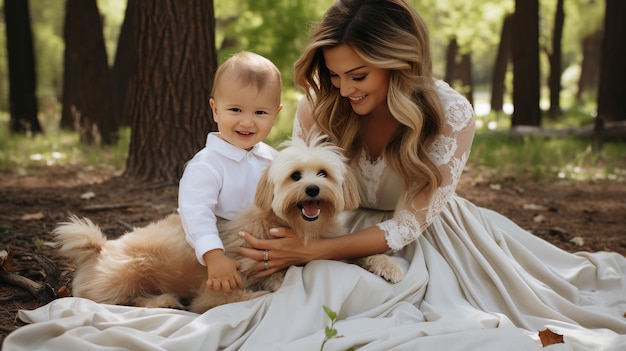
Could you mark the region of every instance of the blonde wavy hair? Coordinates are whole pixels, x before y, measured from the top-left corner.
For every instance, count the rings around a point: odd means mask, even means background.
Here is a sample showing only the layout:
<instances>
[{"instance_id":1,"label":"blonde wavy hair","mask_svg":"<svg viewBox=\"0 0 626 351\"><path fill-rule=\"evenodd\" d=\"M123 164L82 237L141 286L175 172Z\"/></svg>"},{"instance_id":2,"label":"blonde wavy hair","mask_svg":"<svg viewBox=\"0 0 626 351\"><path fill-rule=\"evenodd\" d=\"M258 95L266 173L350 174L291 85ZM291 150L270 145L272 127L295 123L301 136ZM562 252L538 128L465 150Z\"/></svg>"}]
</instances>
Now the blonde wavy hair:
<instances>
[{"instance_id":1,"label":"blonde wavy hair","mask_svg":"<svg viewBox=\"0 0 626 351\"><path fill-rule=\"evenodd\" d=\"M327 11L320 22L312 29L310 43L295 64L295 83L305 91L307 98L313 107L314 126L330 137L331 141L342 147L352 162L358 159L363 146L358 134L360 119L352 109L347 98L342 97L339 90L332 85L329 71L323 58L323 49L345 44L350 45L360 57L373 66L388 69L390 73L387 101L391 113L401 126L384 151L385 162L402 177L406 191L405 202L422 189L432 193L440 184L442 180L441 172L427 155L427 148L441 132L445 121L444 113L432 74L432 66L428 30L423 20L412 6L401 0L338 0Z\"/></svg>"}]
</instances>

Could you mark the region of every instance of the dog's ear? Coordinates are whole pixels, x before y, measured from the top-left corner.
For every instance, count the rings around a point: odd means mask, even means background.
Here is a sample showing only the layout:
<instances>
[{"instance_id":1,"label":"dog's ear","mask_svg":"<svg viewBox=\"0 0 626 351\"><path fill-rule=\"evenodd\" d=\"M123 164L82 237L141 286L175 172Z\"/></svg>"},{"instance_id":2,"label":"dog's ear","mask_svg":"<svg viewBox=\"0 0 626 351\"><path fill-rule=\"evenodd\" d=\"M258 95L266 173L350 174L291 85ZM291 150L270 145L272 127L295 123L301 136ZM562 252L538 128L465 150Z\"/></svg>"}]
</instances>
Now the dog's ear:
<instances>
[{"instance_id":1,"label":"dog's ear","mask_svg":"<svg viewBox=\"0 0 626 351\"><path fill-rule=\"evenodd\" d=\"M355 176L349 169L345 175L344 179L343 188L345 206L344 210L349 210L356 209L359 205L360 199L359 195L357 182Z\"/></svg>"},{"instance_id":2,"label":"dog's ear","mask_svg":"<svg viewBox=\"0 0 626 351\"><path fill-rule=\"evenodd\" d=\"M257 207L263 210L267 211L271 210L271 206L273 198L274 187L268 175L270 166L268 166L262 173L258 183L255 195L254 202Z\"/></svg>"}]
</instances>

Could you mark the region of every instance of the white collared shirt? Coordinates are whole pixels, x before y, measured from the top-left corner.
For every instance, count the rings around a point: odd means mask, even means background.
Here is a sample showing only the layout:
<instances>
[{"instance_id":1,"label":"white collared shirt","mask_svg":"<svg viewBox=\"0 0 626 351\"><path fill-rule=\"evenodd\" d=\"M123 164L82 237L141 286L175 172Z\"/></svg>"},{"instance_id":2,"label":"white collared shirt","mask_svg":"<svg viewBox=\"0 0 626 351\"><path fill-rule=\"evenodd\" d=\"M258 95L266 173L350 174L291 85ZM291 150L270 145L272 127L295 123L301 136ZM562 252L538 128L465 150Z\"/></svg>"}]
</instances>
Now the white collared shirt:
<instances>
[{"instance_id":1,"label":"white collared shirt","mask_svg":"<svg viewBox=\"0 0 626 351\"><path fill-rule=\"evenodd\" d=\"M187 241L195 250L197 258L201 264L205 264L202 256L207 252L214 249L224 249L217 228L216 222L218 217L230 220L240 211L252 204L259 179L262 172L273 159L277 151L265 143L257 143L250 152L230 144L219 137L219 133L213 132L207 135L206 146L191 159L186 166L180 181L178 199L179 210Z\"/></svg>"}]
</instances>

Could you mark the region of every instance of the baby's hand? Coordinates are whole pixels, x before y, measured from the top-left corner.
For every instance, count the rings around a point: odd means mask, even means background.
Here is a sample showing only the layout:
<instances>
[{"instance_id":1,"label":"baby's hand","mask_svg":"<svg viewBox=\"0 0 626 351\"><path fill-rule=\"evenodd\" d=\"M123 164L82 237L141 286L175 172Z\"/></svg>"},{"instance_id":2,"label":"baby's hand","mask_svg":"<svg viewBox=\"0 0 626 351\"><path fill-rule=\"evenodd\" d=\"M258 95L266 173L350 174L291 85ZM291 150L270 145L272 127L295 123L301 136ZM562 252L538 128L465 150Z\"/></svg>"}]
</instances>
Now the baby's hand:
<instances>
[{"instance_id":1,"label":"baby's hand","mask_svg":"<svg viewBox=\"0 0 626 351\"><path fill-rule=\"evenodd\" d=\"M222 249L216 249L205 253L203 257L207 267L208 278L206 284L207 288L216 291L223 291L226 293L231 293L233 289L243 288L243 283L240 275L237 269L240 265L238 261L228 257L224 253Z\"/></svg>"}]
</instances>

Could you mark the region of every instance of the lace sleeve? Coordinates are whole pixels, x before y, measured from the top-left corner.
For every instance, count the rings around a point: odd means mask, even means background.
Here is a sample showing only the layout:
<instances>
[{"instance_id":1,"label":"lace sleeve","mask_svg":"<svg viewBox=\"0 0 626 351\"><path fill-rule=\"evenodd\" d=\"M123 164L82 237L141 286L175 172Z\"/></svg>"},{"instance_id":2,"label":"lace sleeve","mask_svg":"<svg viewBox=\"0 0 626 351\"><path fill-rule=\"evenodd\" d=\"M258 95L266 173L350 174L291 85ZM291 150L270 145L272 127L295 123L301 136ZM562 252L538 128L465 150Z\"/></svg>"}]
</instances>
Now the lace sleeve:
<instances>
[{"instance_id":1,"label":"lace sleeve","mask_svg":"<svg viewBox=\"0 0 626 351\"><path fill-rule=\"evenodd\" d=\"M464 167L468 159L474 135L474 115L472 107L466 99L446 85L442 89L442 96L447 122L442 133L430 147L428 152L430 157L439 168L442 175L442 182L439 188L430 196L424 193L417 194L406 206L395 213L393 218L376 225L384 231L388 246L395 251L399 250L419 237L424 230L431 224L434 218L440 214L444 206L454 194Z\"/></svg>"}]
</instances>

